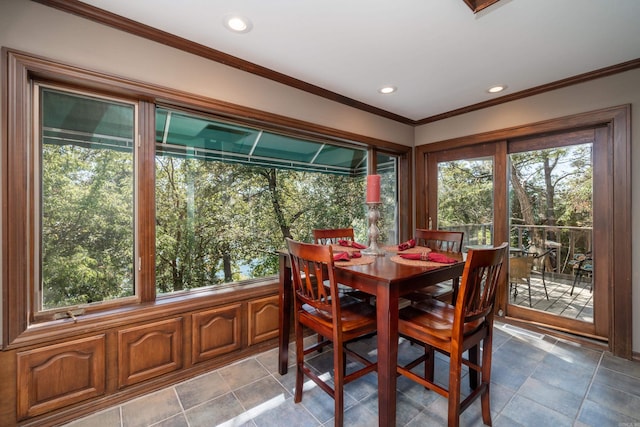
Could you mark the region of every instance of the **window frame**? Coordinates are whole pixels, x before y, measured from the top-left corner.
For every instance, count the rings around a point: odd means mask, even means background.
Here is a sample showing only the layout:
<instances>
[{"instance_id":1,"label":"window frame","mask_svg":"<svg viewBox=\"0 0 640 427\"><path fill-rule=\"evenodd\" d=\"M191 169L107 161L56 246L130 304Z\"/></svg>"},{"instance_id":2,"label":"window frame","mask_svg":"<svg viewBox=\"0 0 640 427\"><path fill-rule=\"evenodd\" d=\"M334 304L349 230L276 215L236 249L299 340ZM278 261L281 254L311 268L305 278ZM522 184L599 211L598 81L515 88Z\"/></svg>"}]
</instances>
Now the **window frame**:
<instances>
[{"instance_id":1,"label":"window frame","mask_svg":"<svg viewBox=\"0 0 640 427\"><path fill-rule=\"evenodd\" d=\"M155 284L155 110L157 105L208 115L250 126L256 125L276 132L308 139L320 139L340 145L367 147L369 159L375 159L378 151L398 156L398 201L399 205L398 232L401 237L408 236L412 228L411 201L412 151L411 147L232 104L179 91L80 68L2 47L2 66L5 71L2 83L2 143L0 154L2 177L2 230L3 240L2 261L3 265L2 280L2 346L6 348L43 339L43 330L71 333L75 323L71 318L42 321L34 317L32 292L38 280L34 264L38 252L34 249L36 228L33 202L39 193L30 164L34 152L35 136L31 106L35 82L89 93L93 95L126 99L138 104L137 123L138 121L135 199L135 270L136 292L135 301L118 301L108 306L104 303L87 310L84 328L90 322L120 321L123 313L131 314L176 302L199 304L194 300L211 296L213 290L206 288L198 292L167 298L156 298ZM237 291L249 294L256 292L254 283L246 289L239 286ZM375 161L369 161L368 173L375 173ZM53 335L46 334L50 340Z\"/></svg>"},{"instance_id":2,"label":"window frame","mask_svg":"<svg viewBox=\"0 0 640 427\"><path fill-rule=\"evenodd\" d=\"M34 253L33 260L33 286L30 286L30 323L37 323L67 317L95 312L138 302L138 274L139 246L137 241L138 231L136 218L137 212L138 153L139 147L138 129L139 123L138 102L131 99L113 96L75 89L59 85L34 81L33 84L31 109L34 113L32 122L33 126L32 138L28 143L31 147L32 156L28 171L34 186L32 203L33 209L33 247ZM42 188L40 184L42 179L42 119L40 107L41 88L74 95L90 97L108 102L111 101L123 104L130 104L133 108L134 123L133 136L133 189L132 236L133 244L132 265L133 295L115 299L86 304L65 306L65 307L46 309L42 308L42 238L41 234L42 220Z\"/></svg>"}]
</instances>

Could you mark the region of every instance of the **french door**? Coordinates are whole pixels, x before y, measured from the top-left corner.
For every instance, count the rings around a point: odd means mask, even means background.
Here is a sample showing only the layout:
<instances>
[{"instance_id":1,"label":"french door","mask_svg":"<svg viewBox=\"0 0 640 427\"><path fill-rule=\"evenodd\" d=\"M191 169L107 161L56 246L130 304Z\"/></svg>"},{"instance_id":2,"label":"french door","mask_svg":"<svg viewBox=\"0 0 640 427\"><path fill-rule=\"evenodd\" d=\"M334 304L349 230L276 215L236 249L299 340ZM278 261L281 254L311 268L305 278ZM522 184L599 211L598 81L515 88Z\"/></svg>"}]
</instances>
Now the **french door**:
<instances>
[{"instance_id":1,"label":"french door","mask_svg":"<svg viewBox=\"0 0 640 427\"><path fill-rule=\"evenodd\" d=\"M507 161L509 239L512 252L506 310L507 316L552 325L556 328L608 340L609 323L607 282L608 278L606 267L611 261L608 233L606 227L595 228L595 224L608 224L610 214L607 185L608 167L606 145L606 129L592 128L578 131L560 133L548 136L525 137L509 141Z\"/></svg>"},{"instance_id":2,"label":"french door","mask_svg":"<svg viewBox=\"0 0 640 427\"><path fill-rule=\"evenodd\" d=\"M631 322L630 241L627 233L630 226L630 169L625 155L630 145L628 131L622 119L628 112L606 110L573 118L503 131L436 143L418 147L416 163L417 183L416 227L465 230L465 245L499 244L504 241L510 242L510 264L517 264L516 257L532 257L529 282L511 283L509 277L499 288L496 311L499 316L606 341L615 354L627 357L631 354L631 330L625 325Z\"/></svg>"},{"instance_id":3,"label":"french door","mask_svg":"<svg viewBox=\"0 0 640 427\"><path fill-rule=\"evenodd\" d=\"M491 245L494 239L495 163L495 147L485 146L478 150L472 150L464 149L435 153L429 159L429 183L435 183L430 188L428 223L427 227L464 232L463 249L464 253L471 246Z\"/></svg>"}]
</instances>

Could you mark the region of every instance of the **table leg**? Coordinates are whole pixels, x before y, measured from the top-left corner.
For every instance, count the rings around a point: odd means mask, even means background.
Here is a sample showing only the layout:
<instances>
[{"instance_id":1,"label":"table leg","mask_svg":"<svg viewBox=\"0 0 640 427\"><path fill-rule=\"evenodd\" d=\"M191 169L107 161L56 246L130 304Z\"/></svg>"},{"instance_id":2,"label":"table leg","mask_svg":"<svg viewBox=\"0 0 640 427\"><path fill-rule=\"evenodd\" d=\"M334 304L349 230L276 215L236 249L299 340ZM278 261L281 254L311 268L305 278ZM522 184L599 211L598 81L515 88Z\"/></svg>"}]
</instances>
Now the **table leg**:
<instances>
[{"instance_id":1,"label":"table leg","mask_svg":"<svg viewBox=\"0 0 640 427\"><path fill-rule=\"evenodd\" d=\"M278 371L281 375L285 375L288 370L288 352L290 332L290 328L292 293L292 286L291 269L288 263L288 256L284 254L280 254L279 263L279 341L278 364Z\"/></svg>"},{"instance_id":2,"label":"table leg","mask_svg":"<svg viewBox=\"0 0 640 427\"><path fill-rule=\"evenodd\" d=\"M397 377L396 370L398 350L398 290L386 288L376 295L377 316L378 374L378 396L379 426L392 427L396 426L396 391Z\"/></svg>"}]
</instances>

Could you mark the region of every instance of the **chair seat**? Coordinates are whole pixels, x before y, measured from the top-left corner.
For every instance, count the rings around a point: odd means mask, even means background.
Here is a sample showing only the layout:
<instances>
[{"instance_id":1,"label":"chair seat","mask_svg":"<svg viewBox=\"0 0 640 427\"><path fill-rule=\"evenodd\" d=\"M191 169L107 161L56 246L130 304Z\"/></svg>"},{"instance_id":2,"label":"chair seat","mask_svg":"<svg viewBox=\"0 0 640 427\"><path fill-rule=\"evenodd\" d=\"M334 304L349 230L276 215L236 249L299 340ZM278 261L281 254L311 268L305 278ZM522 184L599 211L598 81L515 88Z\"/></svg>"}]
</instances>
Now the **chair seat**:
<instances>
[{"instance_id":1,"label":"chair seat","mask_svg":"<svg viewBox=\"0 0 640 427\"><path fill-rule=\"evenodd\" d=\"M454 319L455 307L451 305L436 299L430 299L400 310L398 331L402 335L417 336L423 342L428 344L435 341L450 341ZM473 334L483 323L483 319L464 323L463 335L467 336Z\"/></svg>"},{"instance_id":2,"label":"chair seat","mask_svg":"<svg viewBox=\"0 0 640 427\"><path fill-rule=\"evenodd\" d=\"M341 305L342 332L349 336L353 335L358 336L366 332L371 332L376 330L376 316L375 307L365 302L349 302ZM315 324L320 323L325 327L331 329L333 324L332 319L328 314L320 311L308 305L304 305L300 314L302 323L306 323L305 320L311 321Z\"/></svg>"}]
</instances>

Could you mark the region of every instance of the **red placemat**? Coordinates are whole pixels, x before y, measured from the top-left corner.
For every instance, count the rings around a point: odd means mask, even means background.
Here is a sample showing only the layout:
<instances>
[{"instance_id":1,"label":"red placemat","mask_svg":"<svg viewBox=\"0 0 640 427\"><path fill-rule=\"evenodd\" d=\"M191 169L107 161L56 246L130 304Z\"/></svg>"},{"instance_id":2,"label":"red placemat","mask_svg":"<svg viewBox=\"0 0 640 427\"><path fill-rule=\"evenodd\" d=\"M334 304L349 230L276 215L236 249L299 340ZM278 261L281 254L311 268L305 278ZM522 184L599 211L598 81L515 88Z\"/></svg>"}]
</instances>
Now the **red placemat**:
<instances>
[{"instance_id":1,"label":"red placemat","mask_svg":"<svg viewBox=\"0 0 640 427\"><path fill-rule=\"evenodd\" d=\"M394 262L401 264L414 266L429 267L437 267L447 265L452 265L450 264L438 263L433 261L413 260L403 258L398 255L393 255L390 259ZM407 253L404 250L403 253Z\"/></svg>"},{"instance_id":2,"label":"red placemat","mask_svg":"<svg viewBox=\"0 0 640 427\"><path fill-rule=\"evenodd\" d=\"M398 245L394 245L390 246L383 246L385 247L381 248L387 252L396 253L426 253L431 252L431 249L426 247L418 246L401 251L398 251Z\"/></svg>"},{"instance_id":3,"label":"red placemat","mask_svg":"<svg viewBox=\"0 0 640 427\"><path fill-rule=\"evenodd\" d=\"M369 264L374 262L376 258L375 256L363 256L359 258L353 258L348 261L335 261L334 264L338 266L362 265L364 265Z\"/></svg>"}]
</instances>

